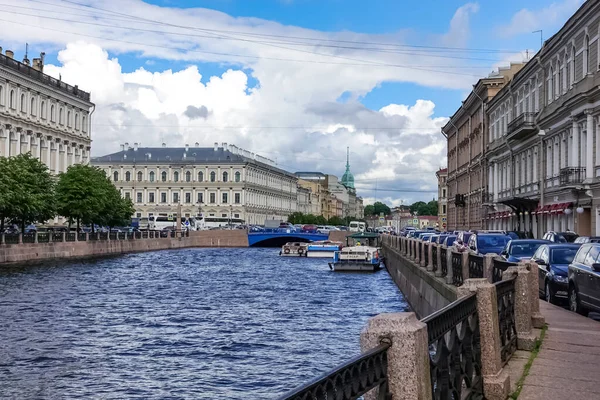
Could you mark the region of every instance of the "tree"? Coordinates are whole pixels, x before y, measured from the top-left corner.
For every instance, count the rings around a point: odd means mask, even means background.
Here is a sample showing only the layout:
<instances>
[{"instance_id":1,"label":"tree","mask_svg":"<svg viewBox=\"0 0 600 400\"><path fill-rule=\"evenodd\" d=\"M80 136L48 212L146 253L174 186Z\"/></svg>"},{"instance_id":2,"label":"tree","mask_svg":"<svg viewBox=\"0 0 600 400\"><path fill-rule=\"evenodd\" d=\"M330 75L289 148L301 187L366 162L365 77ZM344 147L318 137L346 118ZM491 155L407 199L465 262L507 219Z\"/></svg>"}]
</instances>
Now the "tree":
<instances>
[{"instance_id":1,"label":"tree","mask_svg":"<svg viewBox=\"0 0 600 400\"><path fill-rule=\"evenodd\" d=\"M333 217L329 218L328 223L330 225L338 226L339 225L344 225L344 220L341 218L337 216L331 216Z\"/></svg>"},{"instance_id":2,"label":"tree","mask_svg":"<svg viewBox=\"0 0 600 400\"><path fill-rule=\"evenodd\" d=\"M438 203L435 199L427 203L420 201L413 203L410 207L410 211L415 215L419 215L438 216Z\"/></svg>"},{"instance_id":3,"label":"tree","mask_svg":"<svg viewBox=\"0 0 600 400\"><path fill-rule=\"evenodd\" d=\"M23 233L27 225L36 222L43 222L55 217L55 201L54 194L55 182L46 165L27 153L4 159L0 164L0 173L3 177L0 181L1 188L4 192L2 196L1 217L10 218L14 223L18 223Z\"/></svg>"},{"instance_id":4,"label":"tree","mask_svg":"<svg viewBox=\"0 0 600 400\"><path fill-rule=\"evenodd\" d=\"M385 204L381 202L375 202L373 205L369 205L365 206L364 210L364 214L367 215L379 215L382 213L385 215L390 215L391 211L390 207Z\"/></svg>"},{"instance_id":5,"label":"tree","mask_svg":"<svg viewBox=\"0 0 600 400\"><path fill-rule=\"evenodd\" d=\"M305 220L306 215L300 212L294 212L288 216L288 222L292 223L293 224L300 224L304 223L304 218Z\"/></svg>"},{"instance_id":6,"label":"tree","mask_svg":"<svg viewBox=\"0 0 600 400\"><path fill-rule=\"evenodd\" d=\"M99 168L86 165L75 165L68 167L66 172L60 174L56 189L56 199L58 206L57 213L77 223L77 231L80 227L80 223L89 224L93 226L95 222L99 222L102 218L102 214L106 208L106 202L107 190L110 191L106 184L107 179L105 173Z\"/></svg>"},{"instance_id":7,"label":"tree","mask_svg":"<svg viewBox=\"0 0 600 400\"><path fill-rule=\"evenodd\" d=\"M106 180L106 181L113 189L108 188L106 194L104 207L102 211L102 215L101 222L105 225L110 227L119 226L125 226L131 224L131 218L135 211L132 201L129 199L122 198L119 192L110 181Z\"/></svg>"}]
</instances>

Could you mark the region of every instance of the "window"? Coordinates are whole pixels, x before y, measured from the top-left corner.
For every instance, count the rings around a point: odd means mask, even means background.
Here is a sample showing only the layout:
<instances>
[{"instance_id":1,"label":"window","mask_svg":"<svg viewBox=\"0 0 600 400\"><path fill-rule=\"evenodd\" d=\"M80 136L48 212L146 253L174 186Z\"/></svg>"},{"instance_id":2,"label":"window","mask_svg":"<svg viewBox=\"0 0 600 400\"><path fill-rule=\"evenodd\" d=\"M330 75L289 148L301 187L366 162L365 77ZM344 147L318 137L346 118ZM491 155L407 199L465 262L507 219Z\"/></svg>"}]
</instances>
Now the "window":
<instances>
[{"instance_id":1,"label":"window","mask_svg":"<svg viewBox=\"0 0 600 400\"><path fill-rule=\"evenodd\" d=\"M161 203L166 203L167 201L167 194L166 192L162 192L160 193L161 197Z\"/></svg>"},{"instance_id":2,"label":"window","mask_svg":"<svg viewBox=\"0 0 600 400\"><path fill-rule=\"evenodd\" d=\"M162 182L166 182L167 180L167 172L165 171L164 170L161 174L161 178Z\"/></svg>"},{"instance_id":3,"label":"window","mask_svg":"<svg viewBox=\"0 0 600 400\"><path fill-rule=\"evenodd\" d=\"M75 129L78 130L80 129L79 124L79 115L77 114L75 114Z\"/></svg>"},{"instance_id":4,"label":"window","mask_svg":"<svg viewBox=\"0 0 600 400\"><path fill-rule=\"evenodd\" d=\"M583 264L587 254L589 252L591 245L583 245L579 250L574 260L574 262L581 263Z\"/></svg>"},{"instance_id":5,"label":"window","mask_svg":"<svg viewBox=\"0 0 600 400\"><path fill-rule=\"evenodd\" d=\"M178 182L179 180L179 172L177 171L175 171L173 177L174 175L174 182Z\"/></svg>"},{"instance_id":6,"label":"window","mask_svg":"<svg viewBox=\"0 0 600 400\"><path fill-rule=\"evenodd\" d=\"M60 108L59 111L59 124L64 125L63 115L64 113L62 108Z\"/></svg>"},{"instance_id":7,"label":"window","mask_svg":"<svg viewBox=\"0 0 600 400\"><path fill-rule=\"evenodd\" d=\"M138 171L137 176L138 183L139 181L140 183L143 179L143 175L142 171Z\"/></svg>"},{"instance_id":8,"label":"window","mask_svg":"<svg viewBox=\"0 0 600 400\"><path fill-rule=\"evenodd\" d=\"M36 115L36 109L35 111L36 105L35 98L32 98L31 101L30 114L34 116Z\"/></svg>"},{"instance_id":9,"label":"window","mask_svg":"<svg viewBox=\"0 0 600 400\"><path fill-rule=\"evenodd\" d=\"M84 115L82 118L82 131L85 132L87 131L86 122L86 118Z\"/></svg>"},{"instance_id":10,"label":"window","mask_svg":"<svg viewBox=\"0 0 600 400\"><path fill-rule=\"evenodd\" d=\"M203 182L203 172L198 172L198 182Z\"/></svg>"},{"instance_id":11,"label":"window","mask_svg":"<svg viewBox=\"0 0 600 400\"><path fill-rule=\"evenodd\" d=\"M223 172L222 177L223 179L222 180L223 182L227 182L228 180L228 174L227 172Z\"/></svg>"},{"instance_id":12,"label":"window","mask_svg":"<svg viewBox=\"0 0 600 400\"><path fill-rule=\"evenodd\" d=\"M149 192L149 203L154 203L155 201L155 193L151 192L150 194Z\"/></svg>"},{"instance_id":13,"label":"window","mask_svg":"<svg viewBox=\"0 0 600 400\"><path fill-rule=\"evenodd\" d=\"M185 178L186 182L190 182L191 180L191 172L187 171L185 175Z\"/></svg>"},{"instance_id":14,"label":"window","mask_svg":"<svg viewBox=\"0 0 600 400\"><path fill-rule=\"evenodd\" d=\"M203 203L203 193L197 193L197 202L199 203Z\"/></svg>"},{"instance_id":15,"label":"window","mask_svg":"<svg viewBox=\"0 0 600 400\"><path fill-rule=\"evenodd\" d=\"M0 105L3 104L4 104L3 97L3 88L4 87L0 86Z\"/></svg>"},{"instance_id":16,"label":"window","mask_svg":"<svg viewBox=\"0 0 600 400\"><path fill-rule=\"evenodd\" d=\"M241 200L241 196L240 193L235 193L234 196L234 203L236 204L240 204Z\"/></svg>"},{"instance_id":17,"label":"window","mask_svg":"<svg viewBox=\"0 0 600 400\"><path fill-rule=\"evenodd\" d=\"M72 126L71 123L71 111L68 111L67 114L67 127L71 127Z\"/></svg>"},{"instance_id":18,"label":"window","mask_svg":"<svg viewBox=\"0 0 600 400\"><path fill-rule=\"evenodd\" d=\"M586 76L589 70L588 66L589 60L589 36L586 35L584 40L583 65L583 78Z\"/></svg>"},{"instance_id":19,"label":"window","mask_svg":"<svg viewBox=\"0 0 600 400\"><path fill-rule=\"evenodd\" d=\"M125 181L129 182L131 179L131 174L128 170L125 174Z\"/></svg>"},{"instance_id":20,"label":"window","mask_svg":"<svg viewBox=\"0 0 600 400\"><path fill-rule=\"evenodd\" d=\"M149 180L150 182L154 182L155 180L155 172L153 171L152 170L149 174Z\"/></svg>"},{"instance_id":21,"label":"window","mask_svg":"<svg viewBox=\"0 0 600 400\"><path fill-rule=\"evenodd\" d=\"M26 99L25 94L23 94L21 95L20 110L23 113L27 112L26 111Z\"/></svg>"},{"instance_id":22,"label":"window","mask_svg":"<svg viewBox=\"0 0 600 400\"><path fill-rule=\"evenodd\" d=\"M178 203L179 201L179 193L175 192L174 194L173 192L173 203Z\"/></svg>"},{"instance_id":23,"label":"window","mask_svg":"<svg viewBox=\"0 0 600 400\"><path fill-rule=\"evenodd\" d=\"M136 217L139 218L143 217L142 216L142 214L140 213L136 213Z\"/></svg>"},{"instance_id":24,"label":"window","mask_svg":"<svg viewBox=\"0 0 600 400\"><path fill-rule=\"evenodd\" d=\"M137 203L142 203L142 194L143 193L139 192L137 194Z\"/></svg>"},{"instance_id":25,"label":"window","mask_svg":"<svg viewBox=\"0 0 600 400\"><path fill-rule=\"evenodd\" d=\"M131 199L130 194L131 193L127 192L125 194L125 198L126 200L130 200Z\"/></svg>"},{"instance_id":26,"label":"window","mask_svg":"<svg viewBox=\"0 0 600 400\"><path fill-rule=\"evenodd\" d=\"M235 178L235 182L240 182L241 178L241 175L239 171L234 173L236 174L233 176L235 176L234 180Z\"/></svg>"},{"instance_id":27,"label":"window","mask_svg":"<svg viewBox=\"0 0 600 400\"><path fill-rule=\"evenodd\" d=\"M234 218L240 218L240 214L236 214L238 213L234 214Z\"/></svg>"},{"instance_id":28,"label":"window","mask_svg":"<svg viewBox=\"0 0 600 400\"><path fill-rule=\"evenodd\" d=\"M42 119L46 119L46 105L44 100L43 102L42 100L41 105L40 115Z\"/></svg>"},{"instance_id":29,"label":"window","mask_svg":"<svg viewBox=\"0 0 600 400\"><path fill-rule=\"evenodd\" d=\"M214 193L210 193L209 197L210 201L210 203L213 203L213 205L216 201L216 194Z\"/></svg>"},{"instance_id":30,"label":"window","mask_svg":"<svg viewBox=\"0 0 600 400\"><path fill-rule=\"evenodd\" d=\"M10 94L9 103L10 108L15 109L15 97L14 90L11 90Z\"/></svg>"},{"instance_id":31,"label":"window","mask_svg":"<svg viewBox=\"0 0 600 400\"><path fill-rule=\"evenodd\" d=\"M222 202L223 204L227 204L228 202L228 193L222 193Z\"/></svg>"},{"instance_id":32,"label":"window","mask_svg":"<svg viewBox=\"0 0 600 400\"><path fill-rule=\"evenodd\" d=\"M446 207L447 207L446 205L442 205L442 214L446 214Z\"/></svg>"},{"instance_id":33,"label":"window","mask_svg":"<svg viewBox=\"0 0 600 400\"><path fill-rule=\"evenodd\" d=\"M118 181L118 175L119 175L117 171L116 170L113 174L113 179L115 182Z\"/></svg>"},{"instance_id":34,"label":"window","mask_svg":"<svg viewBox=\"0 0 600 400\"><path fill-rule=\"evenodd\" d=\"M185 193L185 203L191 203L191 193Z\"/></svg>"},{"instance_id":35,"label":"window","mask_svg":"<svg viewBox=\"0 0 600 400\"><path fill-rule=\"evenodd\" d=\"M51 104L50 115L51 122L55 122L55 107L56 106L52 105Z\"/></svg>"},{"instance_id":36,"label":"window","mask_svg":"<svg viewBox=\"0 0 600 400\"><path fill-rule=\"evenodd\" d=\"M226 218L227 217L229 216L225 213L222 213L222 217Z\"/></svg>"},{"instance_id":37,"label":"window","mask_svg":"<svg viewBox=\"0 0 600 400\"><path fill-rule=\"evenodd\" d=\"M213 170L210 174L210 182L215 182L216 180L216 174Z\"/></svg>"},{"instance_id":38,"label":"window","mask_svg":"<svg viewBox=\"0 0 600 400\"><path fill-rule=\"evenodd\" d=\"M444 187L442 190L442 198L446 198L446 190Z\"/></svg>"}]
</instances>

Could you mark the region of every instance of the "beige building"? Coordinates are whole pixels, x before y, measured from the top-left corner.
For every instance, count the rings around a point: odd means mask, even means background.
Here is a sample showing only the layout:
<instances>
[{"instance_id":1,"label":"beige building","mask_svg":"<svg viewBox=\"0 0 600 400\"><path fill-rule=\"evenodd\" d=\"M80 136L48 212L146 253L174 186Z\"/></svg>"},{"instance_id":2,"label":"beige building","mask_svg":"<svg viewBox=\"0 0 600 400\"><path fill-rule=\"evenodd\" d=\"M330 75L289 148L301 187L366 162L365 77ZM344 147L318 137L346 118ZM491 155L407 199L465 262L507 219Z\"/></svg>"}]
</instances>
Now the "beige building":
<instances>
[{"instance_id":1,"label":"beige building","mask_svg":"<svg viewBox=\"0 0 600 400\"><path fill-rule=\"evenodd\" d=\"M297 177L276 167L272 161L232 145L214 143L214 148L202 148L197 142L194 147L169 148L165 146L157 148L144 148L125 144L119 152L92 159L92 164L104 170L125 198L131 198L136 209L136 217L176 214L180 203L183 216L195 216L239 218L250 224L263 224L266 219L286 220L289 215L297 210Z\"/></svg>"},{"instance_id":2,"label":"beige building","mask_svg":"<svg viewBox=\"0 0 600 400\"><path fill-rule=\"evenodd\" d=\"M14 53L7 49L4 55L0 46L0 156L7 157L29 152L48 166L51 172L56 174L66 171L68 166L78 163L88 163L91 143L91 132L90 115L95 105L90 101L90 94L43 73L44 67L44 52L38 58L34 58L31 65L27 56L20 62L14 59Z\"/></svg>"},{"instance_id":3,"label":"beige building","mask_svg":"<svg viewBox=\"0 0 600 400\"><path fill-rule=\"evenodd\" d=\"M318 215L322 215L322 199L324 196L326 191L320 183L315 181L300 179L299 177L298 182L298 187L308 191L308 204L306 213L318 216ZM299 208L299 211L303 212L305 211L301 211Z\"/></svg>"},{"instance_id":4,"label":"beige building","mask_svg":"<svg viewBox=\"0 0 600 400\"><path fill-rule=\"evenodd\" d=\"M438 226L442 231L447 229L447 183L448 169L444 168L436 171L436 176L438 180Z\"/></svg>"}]
</instances>

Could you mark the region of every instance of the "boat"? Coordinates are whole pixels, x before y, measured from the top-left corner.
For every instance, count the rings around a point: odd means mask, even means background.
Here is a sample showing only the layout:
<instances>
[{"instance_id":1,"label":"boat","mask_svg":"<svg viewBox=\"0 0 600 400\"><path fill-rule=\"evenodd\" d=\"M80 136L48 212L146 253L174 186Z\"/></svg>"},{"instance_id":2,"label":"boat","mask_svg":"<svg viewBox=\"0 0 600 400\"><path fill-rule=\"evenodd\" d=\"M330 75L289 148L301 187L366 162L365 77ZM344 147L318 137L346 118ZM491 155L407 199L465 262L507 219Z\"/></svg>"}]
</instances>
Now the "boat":
<instances>
[{"instance_id":1,"label":"boat","mask_svg":"<svg viewBox=\"0 0 600 400\"><path fill-rule=\"evenodd\" d=\"M282 248L279 254L280 256L293 257L306 257L307 253L307 243L297 242L287 242Z\"/></svg>"},{"instance_id":2,"label":"boat","mask_svg":"<svg viewBox=\"0 0 600 400\"><path fill-rule=\"evenodd\" d=\"M379 270L381 266L381 260L379 255L379 251L376 247L368 246L352 246L350 247L346 247L334 253L333 262L329 263L330 270L338 272L344 271L351 272L373 272Z\"/></svg>"},{"instance_id":3,"label":"boat","mask_svg":"<svg viewBox=\"0 0 600 400\"><path fill-rule=\"evenodd\" d=\"M343 247L343 243L334 241L325 240L323 241L316 241L308 244L307 249L307 257L312 258L328 258L332 259L335 252L341 250Z\"/></svg>"}]
</instances>

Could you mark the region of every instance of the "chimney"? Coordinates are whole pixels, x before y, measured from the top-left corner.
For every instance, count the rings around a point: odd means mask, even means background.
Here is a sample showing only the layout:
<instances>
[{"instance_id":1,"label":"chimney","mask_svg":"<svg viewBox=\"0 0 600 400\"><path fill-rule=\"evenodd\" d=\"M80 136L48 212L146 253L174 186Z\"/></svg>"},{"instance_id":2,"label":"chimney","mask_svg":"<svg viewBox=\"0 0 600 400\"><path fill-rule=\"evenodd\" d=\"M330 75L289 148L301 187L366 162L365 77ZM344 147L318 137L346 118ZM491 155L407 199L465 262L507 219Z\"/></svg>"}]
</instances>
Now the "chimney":
<instances>
[{"instance_id":1,"label":"chimney","mask_svg":"<svg viewBox=\"0 0 600 400\"><path fill-rule=\"evenodd\" d=\"M199 142L195 142L195 147L199 147Z\"/></svg>"},{"instance_id":2,"label":"chimney","mask_svg":"<svg viewBox=\"0 0 600 400\"><path fill-rule=\"evenodd\" d=\"M32 67L33 69L41 72L40 63L41 65L41 59L39 58L34 58L32 61Z\"/></svg>"},{"instance_id":3,"label":"chimney","mask_svg":"<svg viewBox=\"0 0 600 400\"><path fill-rule=\"evenodd\" d=\"M227 143L225 142L223 142L222 145L223 150L226 150L227 148Z\"/></svg>"},{"instance_id":4,"label":"chimney","mask_svg":"<svg viewBox=\"0 0 600 400\"><path fill-rule=\"evenodd\" d=\"M44 66L45 52L41 52L40 54L39 71L42 72L43 72Z\"/></svg>"},{"instance_id":5,"label":"chimney","mask_svg":"<svg viewBox=\"0 0 600 400\"><path fill-rule=\"evenodd\" d=\"M124 151L124 144L121 144L120 147L121 151Z\"/></svg>"},{"instance_id":6,"label":"chimney","mask_svg":"<svg viewBox=\"0 0 600 400\"><path fill-rule=\"evenodd\" d=\"M188 153L184 152L183 155L183 159L186 159L186 154Z\"/></svg>"},{"instance_id":7,"label":"chimney","mask_svg":"<svg viewBox=\"0 0 600 400\"><path fill-rule=\"evenodd\" d=\"M138 144L136 141L134 144L134 151L137 151L138 149Z\"/></svg>"},{"instance_id":8,"label":"chimney","mask_svg":"<svg viewBox=\"0 0 600 400\"><path fill-rule=\"evenodd\" d=\"M28 66L30 65L30 60L26 57L28 56L25 56L22 61L22 63Z\"/></svg>"},{"instance_id":9,"label":"chimney","mask_svg":"<svg viewBox=\"0 0 600 400\"><path fill-rule=\"evenodd\" d=\"M165 148L166 148L166 143L162 143L162 147Z\"/></svg>"},{"instance_id":10,"label":"chimney","mask_svg":"<svg viewBox=\"0 0 600 400\"><path fill-rule=\"evenodd\" d=\"M14 57L14 52L11 50L6 50L6 53L5 53L7 57L13 59Z\"/></svg>"},{"instance_id":11,"label":"chimney","mask_svg":"<svg viewBox=\"0 0 600 400\"><path fill-rule=\"evenodd\" d=\"M128 150L129 148L129 143L127 142L124 143L125 150Z\"/></svg>"},{"instance_id":12,"label":"chimney","mask_svg":"<svg viewBox=\"0 0 600 400\"><path fill-rule=\"evenodd\" d=\"M187 144L185 144L185 151L186 153L189 149L189 145Z\"/></svg>"},{"instance_id":13,"label":"chimney","mask_svg":"<svg viewBox=\"0 0 600 400\"><path fill-rule=\"evenodd\" d=\"M214 145L214 151L216 152L218 149L218 142L215 142Z\"/></svg>"}]
</instances>

